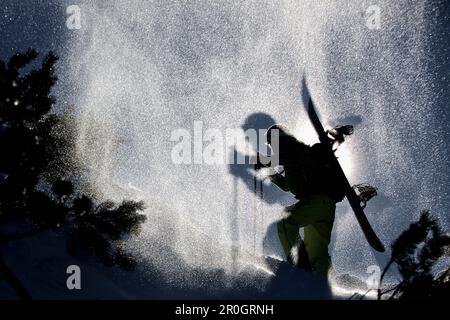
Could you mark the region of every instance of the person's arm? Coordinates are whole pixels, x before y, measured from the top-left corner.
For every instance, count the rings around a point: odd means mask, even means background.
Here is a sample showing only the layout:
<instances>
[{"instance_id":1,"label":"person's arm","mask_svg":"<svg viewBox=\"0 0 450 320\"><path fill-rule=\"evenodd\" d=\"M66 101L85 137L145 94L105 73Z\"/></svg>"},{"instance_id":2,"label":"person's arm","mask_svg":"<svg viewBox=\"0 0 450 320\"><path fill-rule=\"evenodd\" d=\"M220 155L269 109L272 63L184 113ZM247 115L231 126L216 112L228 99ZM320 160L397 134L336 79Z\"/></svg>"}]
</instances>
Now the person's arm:
<instances>
[{"instance_id":1,"label":"person's arm","mask_svg":"<svg viewBox=\"0 0 450 320\"><path fill-rule=\"evenodd\" d=\"M274 173L276 174L270 175L268 176L272 183L273 183L278 186L278 187L284 191L290 191L289 184L288 186L287 179L283 175L279 173Z\"/></svg>"},{"instance_id":2,"label":"person's arm","mask_svg":"<svg viewBox=\"0 0 450 320\"><path fill-rule=\"evenodd\" d=\"M257 170L267 167L266 168L271 166L271 160L269 156L266 156L258 152L257 152L255 168Z\"/></svg>"}]
</instances>

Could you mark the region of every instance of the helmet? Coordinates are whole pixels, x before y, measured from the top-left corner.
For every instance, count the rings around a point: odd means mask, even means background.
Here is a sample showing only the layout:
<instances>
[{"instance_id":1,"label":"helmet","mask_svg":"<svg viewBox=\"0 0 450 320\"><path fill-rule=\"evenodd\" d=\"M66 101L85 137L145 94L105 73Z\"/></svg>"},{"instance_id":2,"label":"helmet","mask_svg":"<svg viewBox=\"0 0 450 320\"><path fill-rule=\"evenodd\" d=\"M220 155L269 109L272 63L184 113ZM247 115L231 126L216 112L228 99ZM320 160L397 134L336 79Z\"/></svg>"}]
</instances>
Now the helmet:
<instances>
[{"instance_id":1,"label":"helmet","mask_svg":"<svg viewBox=\"0 0 450 320\"><path fill-rule=\"evenodd\" d=\"M265 134L266 136L266 140L268 145L271 145L272 141L272 130L278 130L278 137L280 138L285 137L289 137L291 136L288 131L288 129L284 126L279 124L275 124L275 125L270 126L267 130Z\"/></svg>"}]
</instances>

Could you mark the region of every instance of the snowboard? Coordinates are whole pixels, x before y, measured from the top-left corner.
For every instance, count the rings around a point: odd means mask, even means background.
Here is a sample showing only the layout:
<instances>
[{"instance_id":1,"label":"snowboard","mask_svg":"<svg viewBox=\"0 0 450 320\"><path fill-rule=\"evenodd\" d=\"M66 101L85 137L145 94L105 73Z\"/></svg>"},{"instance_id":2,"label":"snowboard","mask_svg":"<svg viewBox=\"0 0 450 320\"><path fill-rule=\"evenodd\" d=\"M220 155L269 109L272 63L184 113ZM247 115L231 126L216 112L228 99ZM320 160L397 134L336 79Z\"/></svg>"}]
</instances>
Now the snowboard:
<instances>
[{"instance_id":1,"label":"snowboard","mask_svg":"<svg viewBox=\"0 0 450 320\"><path fill-rule=\"evenodd\" d=\"M365 214L359 198L349 182L336 157L333 157L340 178L345 188L345 195L367 240L371 247L380 252L384 252L385 250L384 246L376 234L369 222ZM320 142L328 147L330 151L334 153L332 149L333 147L333 140L328 137L328 135L319 119L312 101L310 97L308 108L308 115L319 137Z\"/></svg>"}]
</instances>

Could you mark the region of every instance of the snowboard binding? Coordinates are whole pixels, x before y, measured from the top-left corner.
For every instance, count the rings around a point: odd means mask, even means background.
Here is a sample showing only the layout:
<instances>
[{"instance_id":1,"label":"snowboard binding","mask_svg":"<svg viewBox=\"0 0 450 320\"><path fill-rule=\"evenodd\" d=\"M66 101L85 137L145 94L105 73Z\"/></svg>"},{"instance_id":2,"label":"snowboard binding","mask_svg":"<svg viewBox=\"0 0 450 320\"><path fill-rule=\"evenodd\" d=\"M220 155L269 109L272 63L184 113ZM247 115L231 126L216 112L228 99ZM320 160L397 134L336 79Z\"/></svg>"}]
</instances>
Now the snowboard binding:
<instances>
[{"instance_id":1,"label":"snowboard binding","mask_svg":"<svg viewBox=\"0 0 450 320\"><path fill-rule=\"evenodd\" d=\"M356 191L354 192L356 192L361 204L361 207L364 209L366 206L368 201L375 196L377 196L377 188L376 188L365 183L361 183L363 184L358 184L351 187Z\"/></svg>"},{"instance_id":2,"label":"snowboard binding","mask_svg":"<svg viewBox=\"0 0 450 320\"><path fill-rule=\"evenodd\" d=\"M332 129L327 130L326 132L328 136L333 143L333 150L336 150L338 146L342 144L345 140L345 136L349 136L353 134L354 132L354 127L351 125L347 125L343 126L339 126Z\"/></svg>"}]
</instances>

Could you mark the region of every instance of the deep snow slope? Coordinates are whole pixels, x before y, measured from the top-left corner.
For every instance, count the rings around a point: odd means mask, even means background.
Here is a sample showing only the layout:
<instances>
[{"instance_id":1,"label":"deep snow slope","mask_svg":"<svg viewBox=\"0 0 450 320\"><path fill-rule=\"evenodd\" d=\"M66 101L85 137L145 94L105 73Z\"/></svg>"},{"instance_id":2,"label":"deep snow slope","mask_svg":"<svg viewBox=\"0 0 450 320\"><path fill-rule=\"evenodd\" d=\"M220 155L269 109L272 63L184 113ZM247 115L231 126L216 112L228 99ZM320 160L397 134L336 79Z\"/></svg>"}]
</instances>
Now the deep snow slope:
<instances>
[{"instance_id":1,"label":"deep snow slope","mask_svg":"<svg viewBox=\"0 0 450 320\"><path fill-rule=\"evenodd\" d=\"M236 299L345 299L356 293L363 294L367 291L366 284L358 278L340 275L341 281L337 284L335 278L330 276L330 280L317 274L307 273L275 258L246 259L245 264L231 276L222 268L191 268L167 247L166 262L177 266L178 272L172 275L159 269L154 263L141 264L133 271L124 271L114 267L105 267L90 256L72 257L66 254L62 235L56 236L52 231L26 240L22 240L1 248L8 265L16 274L33 299ZM72 265L79 266L81 271L81 290L68 290L66 283L68 277L67 268ZM17 299L16 295L4 280L0 280L0 299ZM366 298L373 298L373 294L369 294Z\"/></svg>"}]
</instances>

